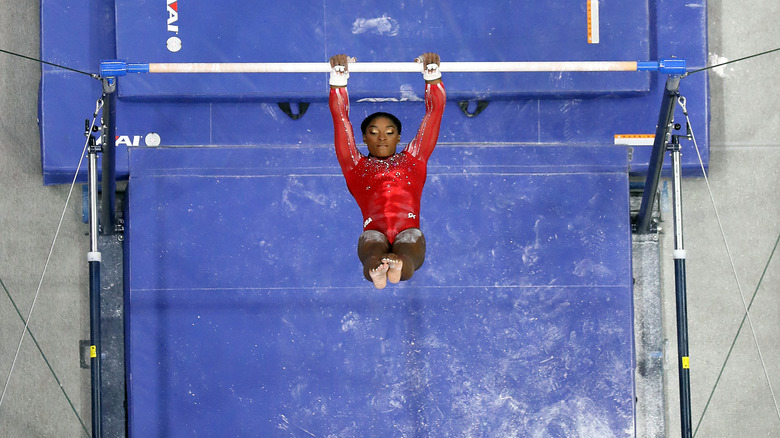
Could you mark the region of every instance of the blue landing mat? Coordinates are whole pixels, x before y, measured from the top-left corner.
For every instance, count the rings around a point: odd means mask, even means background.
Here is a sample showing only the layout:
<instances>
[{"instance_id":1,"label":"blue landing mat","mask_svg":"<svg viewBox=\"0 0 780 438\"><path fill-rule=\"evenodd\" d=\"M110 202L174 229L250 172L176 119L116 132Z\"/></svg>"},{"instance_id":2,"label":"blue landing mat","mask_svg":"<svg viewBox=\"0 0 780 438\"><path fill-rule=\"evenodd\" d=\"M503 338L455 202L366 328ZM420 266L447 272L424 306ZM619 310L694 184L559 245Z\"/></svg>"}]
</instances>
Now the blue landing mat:
<instances>
[{"instance_id":1,"label":"blue landing mat","mask_svg":"<svg viewBox=\"0 0 780 438\"><path fill-rule=\"evenodd\" d=\"M634 436L633 329L627 158L624 147L540 147L444 145L431 158L420 218L429 243L426 263L411 281L378 291L362 278L354 247L362 227L359 210L349 195L330 147L131 148L126 251L129 424L132 436L462 436Z\"/></svg>"}]
</instances>

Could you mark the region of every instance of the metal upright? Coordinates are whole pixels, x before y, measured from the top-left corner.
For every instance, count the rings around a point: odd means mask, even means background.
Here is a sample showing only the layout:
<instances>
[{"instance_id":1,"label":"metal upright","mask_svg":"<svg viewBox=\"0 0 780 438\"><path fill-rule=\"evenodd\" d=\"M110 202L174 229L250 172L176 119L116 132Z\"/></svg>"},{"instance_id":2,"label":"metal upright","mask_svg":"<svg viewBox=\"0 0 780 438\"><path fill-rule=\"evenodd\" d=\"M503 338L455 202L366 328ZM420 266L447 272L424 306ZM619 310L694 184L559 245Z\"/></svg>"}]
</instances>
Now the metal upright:
<instances>
[{"instance_id":1,"label":"metal upright","mask_svg":"<svg viewBox=\"0 0 780 438\"><path fill-rule=\"evenodd\" d=\"M90 299L90 348L92 416L92 437L102 437L101 429L102 411L101 382L102 384L100 348L100 335L101 331L100 320L100 269L102 257L98 247L99 224L98 213L98 179L97 156L100 149L90 131L87 125L88 147L88 174L89 208L90 248L88 255L90 287L89 295Z\"/></svg>"},{"instance_id":2,"label":"metal upright","mask_svg":"<svg viewBox=\"0 0 780 438\"><path fill-rule=\"evenodd\" d=\"M681 153L678 135L672 135L668 149L671 153L673 174L673 209L674 231L674 249L673 253L675 269L675 285L677 325L678 360L681 424L682 438L692 437L691 401L690 394L690 366L688 344L686 275L685 265L686 253L684 248L683 231L682 195L681 186L682 179L681 162ZM684 103L683 98L678 99Z\"/></svg>"},{"instance_id":3,"label":"metal upright","mask_svg":"<svg viewBox=\"0 0 780 438\"><path fill-rule=\"evenodd\" d=\"M680 76L670 75L667 79L661 104L649 165L648 172L644 186L644 190L639 212L635 224L635 231L640 234L645 234L656 231L652 216L653 207L657 196L658 186L660 179L667 145L672 126L672 122L676 100L679 95Z\"/></svg>"},{"instance_id":4,"label":"metal upright","mask_svg":"<svg viewBox=\"0 0 780 438\"><path fill-rule=\"evenodd\" d=\"M683 239L681 181L682 177L680 151L679 135L672 135L674 110L678 101L685 111L684 99L679 94L680 76L670 75L667 79L660 109L654 142L644 188L642 202L634 226L636 232L642 234L657 232L657 228L652 215L653 207L657 197L659 180L661 176L666 151L671 152L673 179L673 207L675 246L673 254L675 266L675 282L678 358L679 390L681 422L681 437L690 438L692 434L690 386L690 369L687 320L687 302L685 270L685 253Z\"/></svg>"},{"instance_id":5,"label":"metal upright","mask_svg":"<svg viewBox=\"0 0 780 438\"><path fill-rule=\"evenodd\" d=\"M103 135L101 144L103 157L102 164L102 173L103 177L101 181L102 188L101 207L101 230L104 235L113 235L116 231L116 217L115 213L116 193L116 164L115 149L116 129L115 125L116 117L116 78L102 78L103 90L102 98L104 103L102 123L103 129Z\"/></svg>"},{"instance_id":6,"label":"metal upright","mask_svg":"<svg viewBox=\"0 0 780 438\"><path fill-rule=\"evenodd\" d=\"M101 269L102 255L98 247L99 234L110 235L116 233L115 200L115 100L114 92L116 88L115 78L103 79L102 80L102 96L97 108L102 107L101 126L101 140L99 144L92 135L91 129L87 125L88 149L88 186L89 208L90 248L88 255L90 287L90 357L91 379L92 433L93 438L102 437L102 391L101 310ZM101 202L99 206L98 199L98 153L103 153Z\"/></svg>"}]
</instances>

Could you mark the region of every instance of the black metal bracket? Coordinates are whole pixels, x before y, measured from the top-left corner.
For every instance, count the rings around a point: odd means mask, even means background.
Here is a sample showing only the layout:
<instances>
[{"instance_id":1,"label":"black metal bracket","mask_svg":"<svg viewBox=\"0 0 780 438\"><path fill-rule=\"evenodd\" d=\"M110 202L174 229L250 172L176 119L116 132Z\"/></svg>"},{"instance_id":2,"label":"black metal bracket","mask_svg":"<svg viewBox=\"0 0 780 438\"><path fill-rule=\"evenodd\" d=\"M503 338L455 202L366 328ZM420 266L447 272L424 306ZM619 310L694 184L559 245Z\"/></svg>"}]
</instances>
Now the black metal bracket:
<instances>
[{"instance_id":1,"label":"black metal bracket","mask_svg":"<svg viewBox=\"0 0 780 438\"><path fill-rule=\"evenodd\" d=\"M92 126L91 131L90 128L91 124L89 119L85 119L85 135L88 139L88 143L89 151L93 151L98 153L102 152L101 146L97 141L97 137L92 133L98 132L102 129L97 126Z\"/></svg>"}]
</instances>

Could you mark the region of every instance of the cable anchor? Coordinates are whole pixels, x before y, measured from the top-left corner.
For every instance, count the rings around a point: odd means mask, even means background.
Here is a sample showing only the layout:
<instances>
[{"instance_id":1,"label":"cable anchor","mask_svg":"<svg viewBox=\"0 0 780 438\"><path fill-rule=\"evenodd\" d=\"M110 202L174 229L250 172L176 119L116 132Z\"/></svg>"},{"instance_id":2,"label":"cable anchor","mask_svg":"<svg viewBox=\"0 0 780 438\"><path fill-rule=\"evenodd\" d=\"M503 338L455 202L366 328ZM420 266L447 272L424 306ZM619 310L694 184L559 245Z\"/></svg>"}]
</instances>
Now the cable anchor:
<instances>
[{"instance_id":1,"label":"cable anchor","mask_svg":"<svg viewBox=\"0 0 780 438\"><path fill-rule=\"evenodd\" d=\"M99 113L103 106L103 99L99 98L96 102L96 106L91 123L89 119L85 119L85 131L84 135L88 138L88 152L94 152L98 153L102 151L100 144L97 140L97 138L92 134L98 132L102 129L95 125L95 121L97 118Z\"/></svg>"},{"instance_id":2,"label":"cable anchor","mask_svg":"<svg viewBox=\"0 0 780 438\"><path fill-rule=\"evenodd\" d=\"M679 139L682 138L689 140L693 139L692 129L690 123L687 110L686 102L686 98L683 96L678 96L677 103L681 108L686 119L686 134L684 135L677 134L671 136L671 141L679 146ZM681 125L678 123L674 123L674 129L679 131L681 129Z\"/></svg>"}]
</instances>

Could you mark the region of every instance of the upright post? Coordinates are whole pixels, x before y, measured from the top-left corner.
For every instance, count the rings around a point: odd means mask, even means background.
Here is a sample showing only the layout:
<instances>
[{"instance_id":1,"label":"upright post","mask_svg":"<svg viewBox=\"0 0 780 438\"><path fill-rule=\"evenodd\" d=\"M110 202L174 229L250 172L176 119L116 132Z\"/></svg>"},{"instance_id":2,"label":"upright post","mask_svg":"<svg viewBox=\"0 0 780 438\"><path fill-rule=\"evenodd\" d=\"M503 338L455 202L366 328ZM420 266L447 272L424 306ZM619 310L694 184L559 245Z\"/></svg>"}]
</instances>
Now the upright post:
<instances>
[{"instance_id":1,"label":"upright post","mask_svg":"<svg viewBox=\"0 0 780 438\"><path fill-rule=\"evenodd\" d=\"M115 145L116 133L115 121L116 117L116 77L102 78L103 90L102 98L104 103L102 121L103 130L102 141L102 175L101 186L102 190L101 205L101 216L102 234L107 235L115 234L116 228L115 206L116 192L116 149Z\"/></svg>"},{"instance_id":2,"label":"upright post","mask_svg":"<svg viewBox=\"0 0 780 438\"><path fill-rule=\"evenodd\" d=\"M667 79L660 109L653 146L649 163L649 168L644 187L643 196L638 215L635 224L635 232L642 234L652 233L652 211L656 199L658 184L660 179L671 127L676 99L679 95L679 88L680 76L670 75Z\"/></svg>"},{"instance_id":3,"label":"upright post","mask_svg":"<svg viewBox=\"0 0 780 438\"><path fill-rule=\"evenodd\" d=\"M687 310L686 275L685 266L686 252L684 248L683 235L682 201L681 186L682 174L681 169L680 146L678 136L674 135L669 146L672 155L673 178L673 200L674 238L675 287L676 299L678 358L678 365L680 400L681 432L683 438L690 438L692 434L691 406L690 391L690 369L688 343Z\"/></svg>"},{"instance_id":4,"label":"upright post","mask_svg":"<svg viewBox=\"0 0 780 438\"><path fill-rule=\"evenodd\" d=\"M98 216L97 183L98 179L97 160L98 147L94 138L88 133L89 139L88 159L89 200L90 250L87 257L89 265L90 293L90 345L92 416L92 438L102 437L101 419L102 421L101 385L100 328L100 266L102 258L98 248Z\"/></svg>"}]
</instances>

